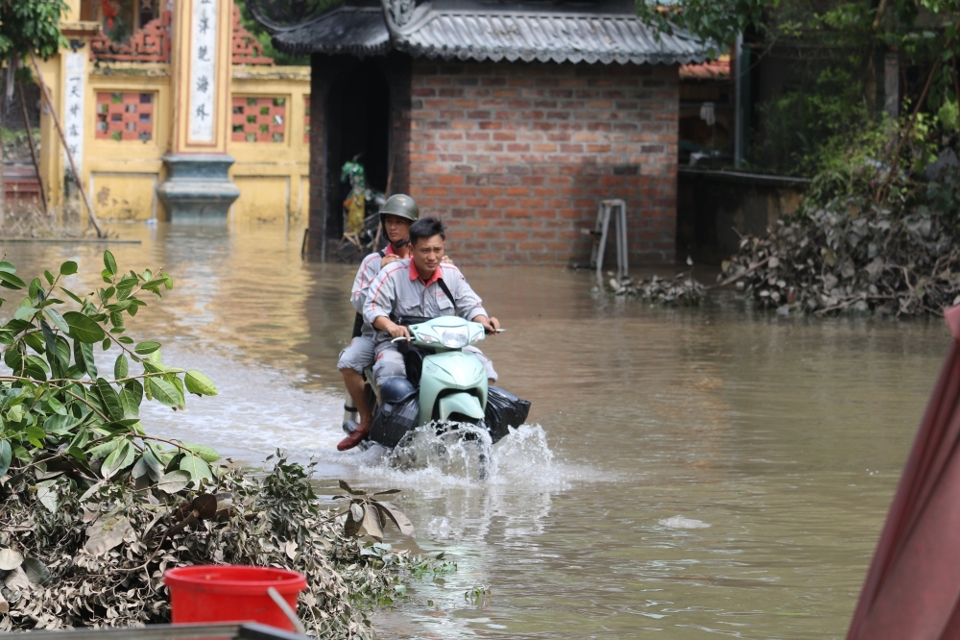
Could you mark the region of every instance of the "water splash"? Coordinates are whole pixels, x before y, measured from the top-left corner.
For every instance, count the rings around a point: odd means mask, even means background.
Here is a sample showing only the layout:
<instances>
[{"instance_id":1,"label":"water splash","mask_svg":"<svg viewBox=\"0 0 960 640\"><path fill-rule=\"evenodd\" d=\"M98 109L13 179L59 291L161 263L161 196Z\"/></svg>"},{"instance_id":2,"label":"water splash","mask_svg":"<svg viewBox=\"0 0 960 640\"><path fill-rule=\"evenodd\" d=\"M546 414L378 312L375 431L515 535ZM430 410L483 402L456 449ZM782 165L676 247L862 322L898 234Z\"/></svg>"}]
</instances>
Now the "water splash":
<instances>
[{"instance_id":1,"label":"water splash","mask_svg":"<svg viewBox=\"0 0 960 640\"><path fill-rule=\"evenodd\" d=\"M525 487L538 491L569 489L571 479L582 478L587 474L575 467L558 463L548 444L546 430L538 424L510 428L509 434L492 446L487 433L483 432L470 439L455 438L452 433L437 435L434 429L425 427L417 430L411 440L408 453L393 454L380 446L370 447L377 454L365 458L359 470L365 482L386 486L409 487L475 487L480 481L488 486ZM482 459L485 474L479 473Z\"/></svg>"}]
</instances>

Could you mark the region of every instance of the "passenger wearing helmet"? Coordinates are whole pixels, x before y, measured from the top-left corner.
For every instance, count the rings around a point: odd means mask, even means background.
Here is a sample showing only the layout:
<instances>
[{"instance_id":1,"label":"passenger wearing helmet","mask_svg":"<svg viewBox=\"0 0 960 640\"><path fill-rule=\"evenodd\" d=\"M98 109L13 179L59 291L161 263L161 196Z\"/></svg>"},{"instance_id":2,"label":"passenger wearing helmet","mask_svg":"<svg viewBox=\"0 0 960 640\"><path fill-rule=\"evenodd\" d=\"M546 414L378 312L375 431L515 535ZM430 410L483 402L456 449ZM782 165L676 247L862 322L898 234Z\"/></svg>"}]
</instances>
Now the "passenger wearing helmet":
<instances>
[{"instance_id":1,"label":"passenger wearing helmet","mask_svg":"<svg viewBox=\"0 0 960 640\"><path fill-rule=\"evenodd\" d=\"M409 226L419 218L419 207L409 195L397 194L388 199L379 212L380 220L389 243L385 249L371 254L364 258L358 271L351 292L351 302L357 312L353 338L348 346L340 353L338 367L343 377L345 385L359 416L359 423L354 431L340 442L337 448L342 451L354 447L367 436L374 416L364 393L364 370L373 364L375 357L375 330L368 324L364 323L361 313L367 289L382 267L402 258L409 257L410 248L408 238Z\"/></svg>"}]
</instances>

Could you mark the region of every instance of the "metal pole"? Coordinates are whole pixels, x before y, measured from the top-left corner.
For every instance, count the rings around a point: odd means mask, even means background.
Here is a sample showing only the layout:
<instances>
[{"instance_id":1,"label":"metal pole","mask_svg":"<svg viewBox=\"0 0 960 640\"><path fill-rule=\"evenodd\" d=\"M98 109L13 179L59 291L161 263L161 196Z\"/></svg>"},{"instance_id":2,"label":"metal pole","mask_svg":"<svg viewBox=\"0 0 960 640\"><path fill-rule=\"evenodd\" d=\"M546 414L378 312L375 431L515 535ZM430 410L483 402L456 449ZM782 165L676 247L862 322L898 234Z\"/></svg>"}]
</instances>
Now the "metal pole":
<instances>
[{"instance_id":1,"label":"metal pole","mask_svg":"<svg viewBox=\"0 0 960 640\"><path fill-rule=\"evenodd\" d=\"M732 69L734 73L735 83L735 95L734 152L735 168L741 168L743 159L742 138L741 132L743 127L742 106L742 99L741 95L742 87L741 75L740 71L743 46L743 37L741 32L737 37L735 47L736 59Z\"/></svg>"},{"instance_id":2,"label":"metal pole","mask_svg":"<svg viewBox=\"0 0 960 640\"><path fill-rule=\"evenodd\" d=\"M22 82L18 81L17 84L25 127L26 128L29 145L33 162L37 174L40 196L43 207L44 215L48 214L48 205L44 186L39 163L34 142L32 136L32 129L29 120Z\"/></svg>"},{"instance_id":3,"label":"metal pole","mask_svg":"<svg viewBox=\"0 0 960 640\"><path fill-rule=\"evenodd\" d=\"M79 190L87 207L90 220L97 232L97 236L101 238L107 237L100 225L93 208L92 202L82 184L82 178L77 169L73 156L67 143L66 138L57 113L57 110L51 99L48 88L44 80L34 52L31 49L30 53L31 59L34 66L44 99L49 107L57 129L64 146L70 166Z\"/></svg>"}]
</instances>

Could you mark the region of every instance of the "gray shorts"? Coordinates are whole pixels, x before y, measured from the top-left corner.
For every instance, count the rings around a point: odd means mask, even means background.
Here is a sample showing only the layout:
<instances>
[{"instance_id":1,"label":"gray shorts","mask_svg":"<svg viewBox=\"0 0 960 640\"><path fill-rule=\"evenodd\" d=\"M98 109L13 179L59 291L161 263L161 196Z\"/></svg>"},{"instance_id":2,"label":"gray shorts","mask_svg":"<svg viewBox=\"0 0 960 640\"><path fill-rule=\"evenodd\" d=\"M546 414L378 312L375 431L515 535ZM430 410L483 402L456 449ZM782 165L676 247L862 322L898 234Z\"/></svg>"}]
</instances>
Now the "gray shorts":
<instances>
[{"instance_id":1,"label":"gray shorts","mask_svg":"<svg viewBox=\"0 0 960 640\"><path fill-rule=\"evenodd\" d=\"M406 370L402 355L394 344L390 342L385 342L377 347L376 359L373 366L373 372L375 380L378 387L387 377L406 376ZM498 375L494 369L491 360L484 355L480 350L472 346L463 347L463 352L475 355L480 361L486 371L488 379L496 382Z\"/></svg>"},{"instance_id":2,"label":"gray shorts","mask_svg":"<svg viewBox=\"0 0 960 640\"><path fill-rule=\"evenodd\" d=\"M366 369L373 365L375 357L375 343L371 339L361 336L352 339L350 343L340 354L338 362L338 370L350 369L362 375Z\"/></svg>"}]
</instances>

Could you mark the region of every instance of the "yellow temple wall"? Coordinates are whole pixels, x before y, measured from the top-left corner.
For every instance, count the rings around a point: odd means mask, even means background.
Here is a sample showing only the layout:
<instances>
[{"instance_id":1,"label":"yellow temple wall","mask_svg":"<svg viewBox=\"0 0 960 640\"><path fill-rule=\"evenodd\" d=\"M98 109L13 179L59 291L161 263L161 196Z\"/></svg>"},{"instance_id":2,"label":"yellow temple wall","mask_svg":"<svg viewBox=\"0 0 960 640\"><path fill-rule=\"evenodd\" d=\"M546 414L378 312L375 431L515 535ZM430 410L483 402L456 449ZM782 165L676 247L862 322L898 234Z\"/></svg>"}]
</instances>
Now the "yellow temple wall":
<instances>
[{"instance_id":1,"label":"yellow temple wall","mask_svg":"<svg viewBox=\"0 0 960 640\"><path fill-rule=\"evenodd\" d=\"M176 110L170 63L97 61L89 60L89 47L80 47L86 69L83 89L81 181L88 191L97 217L105 221L166 220L167 215L155 189L166 178L162 157L171 151ZM232 65L228 105L231 126L226 150L236 161L229 174L242 193L230 210L229 222L266 222L299 227L307 218L309 162L308 117L310 81L310 67ZM51 110L41 110L41 138L40 171L51 206L63 206L65 178L69 168ZM68 49L39 64L65 134L69 135L67 71ZM74 23L78 0L71 0L66 29L87 23ZM74 65L81 57L74 55Z\"/></svg>"}]
</instances>

